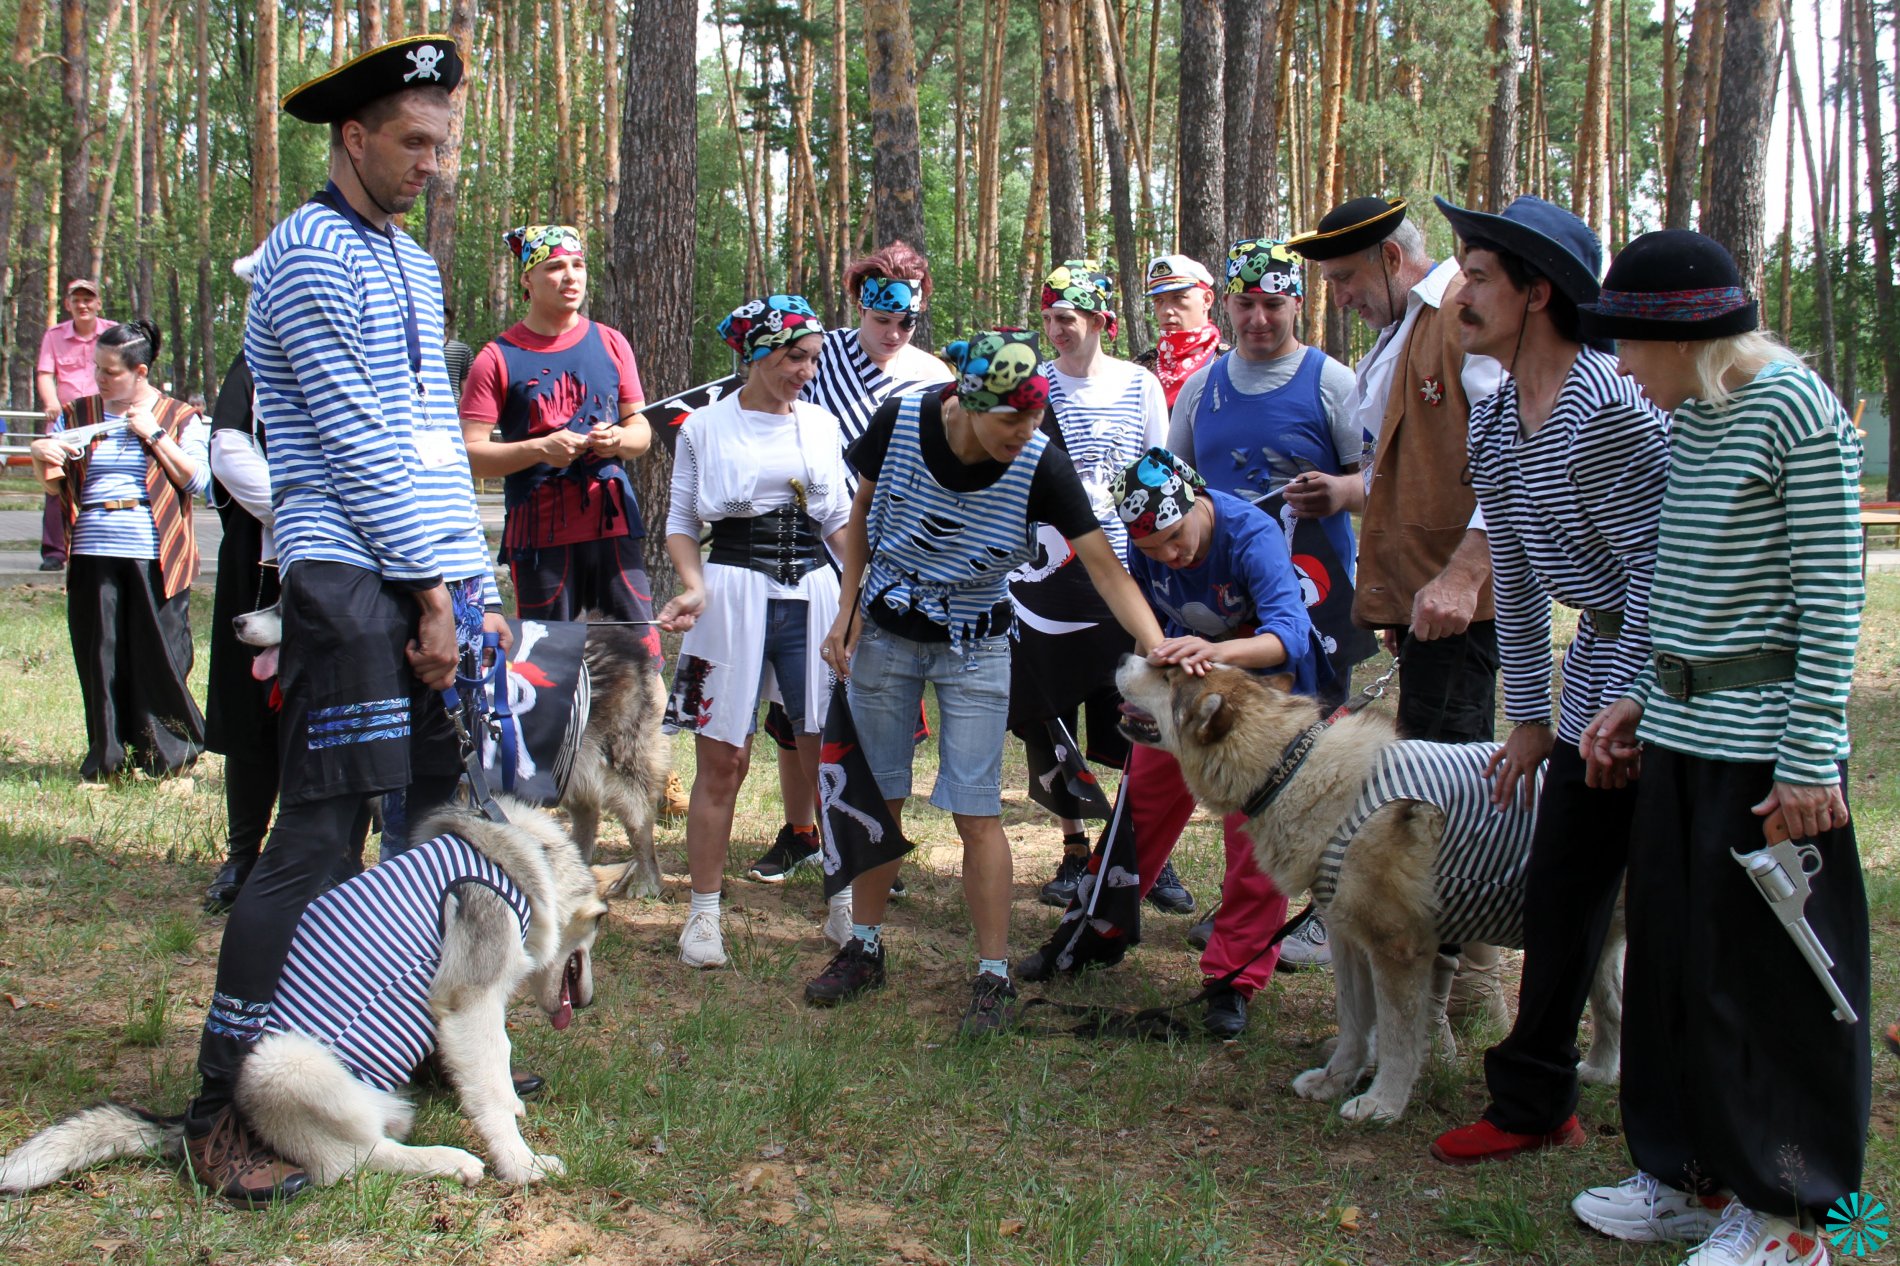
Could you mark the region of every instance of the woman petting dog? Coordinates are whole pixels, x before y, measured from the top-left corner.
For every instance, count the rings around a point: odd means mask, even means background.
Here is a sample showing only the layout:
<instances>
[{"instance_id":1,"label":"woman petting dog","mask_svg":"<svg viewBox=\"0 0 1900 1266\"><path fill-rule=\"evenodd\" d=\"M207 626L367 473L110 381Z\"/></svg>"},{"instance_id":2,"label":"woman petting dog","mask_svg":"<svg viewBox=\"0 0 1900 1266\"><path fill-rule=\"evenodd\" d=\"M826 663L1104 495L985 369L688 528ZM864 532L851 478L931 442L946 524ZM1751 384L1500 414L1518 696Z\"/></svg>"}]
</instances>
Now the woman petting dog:
<instances>
[{"instance_id":1,"label":"woman petting dog","mask_svg":"<svg viewBox=\"0 0 1900 1266\"><path fill-rule=\"evenodd\" d=\"M828 664L848 679L848 697L862 751L895 820L909 795L916 719L926 682L936 689L940 715L939 768L930 802L953 815L964 848L964 890L974 926L978 968L962 1027L965 1033L990 1033L1008 1026L1016 993L1008 963L1011 860L1001 820L1001 770L1010 687L1010 571L1025 559L1030 524L1050 523L1067 539L1114 616L1144 654L1161 641L1160 628L1109 545L1069 457L1041 427L1049 392L1034 333L996 329L950 345L960 376L946 394L933 391L888 400L848 454L859 479L846 537L841 608L823 647ZM805 992L809 1002L832 1005L884 984L883 916L898 862L859 875L851 937Z\"/></svg>"},{"instance_id":2,"label":"woman petting dog","mask_svg":"<svg viewBox=\"0 0 1900 1266\"><path fill-rule=\"evenodd\" d=\"M1523 197L1495 216L1437 202L1464 243L1462 285L1452 302L1464 351L1500 361L1510 372L1499 391L1471 408L1469 441L1472 480L1488 529L1509 738L1489 763L1495 803L1532 802L1543 770L1525 889L1524 971L1515 1026L1484 1059L1491 1101L1479 1122L1438 1136L1430 1153L1450 1165L1498 1160L1546 1146L1580 1144L1576 1034L1622 887L1636 789L1628 784L1590 787L1577 745L1590 718L1623 695L1649 658L1648 603L1668 454L1665 419L1616 368L1615 357L1581 340L1578 305L1596 300L1602 252L1596 235L1576 216L1534 197ZM1552 597L1583 613L1565 658L1555 726L1551 718ZM1613 1057L1593 1045L1593 1069L1614 1077ZM1595 1042L1612 1046L1599 1020Z\"/></svg>"},{"instance_id":3,"label":"woman petting dog","mask_svg":"<svg viewBox=\"0 0 1900 1266\"><path fill-rule=\"evenodd\" d=\"M1290 690L1315 695L1323 656L1281 528L1272 516L1235 496L1208 489L1200 474L1168 450L1156 447L1118 474L1109 491L1129 539L1128 564L1137 585L1163 623L1166 636L1149 658L1200 673L1215 664L1290 675ZM1279 950L1268 942L1285 920L1288 899L1257 866L1242 812L1222 819L1226 865L1219 916L1200 963L1209 982L1234 977L1207 1000L1203 1026L1216 1037L1235 1037L1246 1027L1248 1001L1272 976ZM1174 757L1157 747L1137 743L1130 755L1119 800L1133 820L1139 888L1144 895L1167 862L1196 804ZM1048 945L1024 963L1024 978L1040 980L1087 964L1119 960L1129 933L1091 908L1099 885L1084 884ZM1112 829L1090 863L1091 874L1115 887L1114 867L1107 862Z\"/></svg>"},{"instance_id":4,"label":"woman petting dog","mask_svg":"<svg viewBox=\"0 0 1900 1266\"><path fill-rule=\"evenodd\" d=\"M721 890L737 795L746 773L765 675L774 677L795 733L806 784L816 783L830 675L816 654L838 605L838 582L822 551L825 544L841 556L850 501L837 418L799 397L817 371L824 327L801 296L774 295L745 303L720 322L720 335L748 367L742 388L694 414L682 425L675 456L665 544L683 588L660 612L661 628L685 633L664 728L695 734L695 775L686 829L692 886L690 910L680 937L680 958L688 967L717 968L727 963L720 922ZM851 919L849 892L835 897L824 930L842 945ZM700 532L709 523L712 549L702 564Z\"/></svg>"},{"instance_id":5,"label":"woman petting dog","mask_svg":"<svg viewBox=\"0 0 1900 1266\"><path fill-rule=\"evenodd\" d=\"M1617 339L1620 369L1673 418L1649 618L1654 656L1626 693L1585 728L1579 746L1590 787L1615 787L1640 773L1629 854L1622 1114L1636 1175L1580 1194L1571 1207L1593 1229L1632 1242L1699 1241L1684 1266L1819 1266L1829 1258L1815 1221L1836 1200L1860 1189L1870 1110L1869 929L1855 835L1843 793L1849 745L1846 710L1864 595L1857 511L1861 448L1852 423L1822 381L1758 328L1758 309L1726 249L1686 229L1641 235L1615 258L1596 302L1582 305L1584 337ZM1845 1023L1740 861L1779 828L1814 848L1806 921L1834 961L1834 983L1860 1018Z\"/></svg>"}]
</instances>

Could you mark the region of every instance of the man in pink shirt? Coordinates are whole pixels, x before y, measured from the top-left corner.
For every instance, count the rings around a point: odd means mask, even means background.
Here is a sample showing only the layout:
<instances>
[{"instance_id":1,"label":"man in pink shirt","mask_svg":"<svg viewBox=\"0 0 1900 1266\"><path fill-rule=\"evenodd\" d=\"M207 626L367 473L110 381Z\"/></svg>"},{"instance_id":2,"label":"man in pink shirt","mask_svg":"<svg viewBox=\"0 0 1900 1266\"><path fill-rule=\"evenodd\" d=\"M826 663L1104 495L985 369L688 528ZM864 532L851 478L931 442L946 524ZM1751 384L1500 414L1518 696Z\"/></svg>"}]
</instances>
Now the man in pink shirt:
<instances>
[{"instance_id":1,"label":"man in pink shirt","mask_svg":"<svg viewBox=\"0 0 1900 1266\"><path fill-rule=\"evenodd\" d=\"M43 336L37 364L36 381L38 397L47 419L42 433L52 434L64 409L71 401L98 393L94 375L94 351L99 335L117 323L100 318L101 303L97 284L89 279L77 278L67 282L64 305L71 319L51 326ZM67 552L66 523L58 497L46 497L42 525L42 572L63 570Z\"/></svg>"}]
</instances>

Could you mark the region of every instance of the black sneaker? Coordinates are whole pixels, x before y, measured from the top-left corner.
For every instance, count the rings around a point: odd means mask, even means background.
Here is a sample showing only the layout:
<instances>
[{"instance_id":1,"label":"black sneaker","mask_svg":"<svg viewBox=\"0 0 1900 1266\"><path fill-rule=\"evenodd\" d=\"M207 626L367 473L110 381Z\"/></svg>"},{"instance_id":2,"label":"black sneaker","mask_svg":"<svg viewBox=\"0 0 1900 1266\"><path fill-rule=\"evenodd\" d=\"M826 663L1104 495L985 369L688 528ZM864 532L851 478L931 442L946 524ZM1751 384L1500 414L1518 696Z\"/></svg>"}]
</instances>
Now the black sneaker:
<instances>
[{"instance_id":1,"label":"black sneaker","mask_svg":"<svg viewBox=\"0 0 1900 1266\"><path fill-rule=\"evenodd\" d=\"M1192 948L1203 951L1207 948L1214 930L1214 916L1210 915L1189 928L1185 939Z\"/></svg>"},{"instance_id":2,"label":"black sneaker","mask_svg":"<svg viewBox=\"0 0 1900 1266\"><path fill-rule=\"evenodd\" d=\"M1229 986L1219 990L1206 1001L1203 1021L1204 1029L1209 1035L1219 1039L1230 1039L1239 1036L1246 1028L1248 1021L1248 1001L1236 990Z\"/></svg>"},{"instance_id":3,"label":"black sneaker","mask_svg":"<svg viewBox=\"0 0 1900 1266\"><path fill-rule=\"evenodd\" d=\"M1041 887L1038 899L1042 904L1066 910L1075 897L1081 878L1087 873L1089 854L1065 852L1055 876Z\"/></svg>"},{"instance_id":4,"label":"black sneaker","mask_svg":"<svg viewBox=\"0 0 1900 1266\"><path fill-rule=\"evenodd\" d=\"M908 895L908 888L900 875L892 880L888 895L892 898L901 898Z\"/></svg>"},{"instance_id":5,"label":"black sneaker","mask_svg":"<svg viewBox=\"0 0 1900 1266\"><path fill-rule=\"evenodd\" d=\"M975 977L972 987L972 998L961 1023L960 1032L964 1037L1000 1033L1014 1023L1017 991L1011 980L984 971Z\"/></svg>"},{"instance_id":6,"label":"black sneaker","mask_svg":"<svg viewBox=\"0 0 1900 1266\"><path fill-rule=\"evenodd\" d=\"M746 874L749 879L767 883L781 883L799 866L818 862L820 849L814 837L802 836L788 823L783 825L771 849L748 868Z\"/></svg>"},{"instance_id":7,"label":"black sneaker","mask_svg":"<svg viewBox=\"0 0 1900 1266\"><path fill-rule=\"evenodd\" d=\"M805 1000L812 1005L829 1006L846 1001L866 991L882 987L887 979L883 946L871 947L861 938L853 937L831 960L819 975L806 984Z\"/></svg>"},{"instance_id":8,"label":"black sneaker","mask_svg":"<svg viewBox=\"0 0 1900 1266\"><path fill-rule=\"evenodd\" d=\"M1164 913L1177 914L1191 914L1196 908L1194 898L1179 878L1170 860L1164 864L1146 898L1149 903Z\"/></svg>"}]
</instances>

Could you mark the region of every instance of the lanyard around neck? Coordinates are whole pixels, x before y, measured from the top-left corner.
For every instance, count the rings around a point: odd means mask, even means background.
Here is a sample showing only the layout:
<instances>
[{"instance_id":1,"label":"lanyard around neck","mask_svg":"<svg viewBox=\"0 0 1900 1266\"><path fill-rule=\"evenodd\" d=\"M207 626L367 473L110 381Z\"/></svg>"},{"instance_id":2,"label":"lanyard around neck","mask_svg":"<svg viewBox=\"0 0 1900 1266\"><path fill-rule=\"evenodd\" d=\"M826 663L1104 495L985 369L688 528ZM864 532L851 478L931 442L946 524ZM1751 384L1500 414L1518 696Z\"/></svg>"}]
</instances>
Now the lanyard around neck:
<instances>
[{"instance_id":1,"label":"lanyard around neck","mask_svg":"<svg viewBox=\"0 0 1900 1266\"><path fill-rule=\"evenodd\" d=\"M392 228L374 230L348 202L333 181L311 199L338 213L355 232L385 278L393 293L397 288L395 280L391 279L371 241L372 232L385 241L394 260L404 302L404 328L410 368L419 395L423 389L421 370L422 361L420 329L412 288L404 273Z\"/></svg>"}]
</instances>

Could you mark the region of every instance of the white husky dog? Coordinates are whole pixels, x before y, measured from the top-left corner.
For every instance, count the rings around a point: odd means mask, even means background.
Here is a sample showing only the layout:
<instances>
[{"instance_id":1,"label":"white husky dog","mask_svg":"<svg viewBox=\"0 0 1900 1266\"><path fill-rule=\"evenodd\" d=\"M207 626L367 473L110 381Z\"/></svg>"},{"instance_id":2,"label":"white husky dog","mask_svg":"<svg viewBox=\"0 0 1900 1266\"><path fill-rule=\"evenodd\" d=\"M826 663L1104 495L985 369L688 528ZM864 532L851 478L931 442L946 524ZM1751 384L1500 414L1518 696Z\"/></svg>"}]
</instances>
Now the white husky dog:
<instances>
[{"instance_id":1,"label":"white husky dog","mask_svg":"<svg viewBox=\"0 0 1900 1266\"><path fill-rule=\"evenodd\" d=\"M363 1169L453 1178L472 1186L485 1174L483 1161L459 1147L405 1145L415 1108L352 1035L402 1039L403 1061L437 1051L500 1180L525 1184L563 1173L559 1158L533 1152L516 1124L526 1110L512 1086L505 1011L517 992L529 993L558 1029L593 998L590 951L609 903L631 877L631 865L589 868L576 844L546 812L503 797L504 824L461 809L446 811L423 825L425 843L320 897L300 923L276 1006L278 1019L245 1058L238 1073L237 1103L258 1138L323 1186ZM424 905L440 930L440 947L423 946L410 968L428 980L427 990L382 989L343 1035L315 1035L296 1026L295 980L316 991L392 968L396 939L338 937L323 948L359 951L362 959L320 966L309 949L329 918L363 903L406 872L447 878L448 887ZM0 1192L17 1193L44 1186L107 1159L157 1152L174 1158L183 1154L183 1117L165 1118L128 1105L109 1103L74 1114L34 1136L0 1162Z\"/></svg>"}]
</instances>

